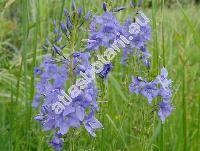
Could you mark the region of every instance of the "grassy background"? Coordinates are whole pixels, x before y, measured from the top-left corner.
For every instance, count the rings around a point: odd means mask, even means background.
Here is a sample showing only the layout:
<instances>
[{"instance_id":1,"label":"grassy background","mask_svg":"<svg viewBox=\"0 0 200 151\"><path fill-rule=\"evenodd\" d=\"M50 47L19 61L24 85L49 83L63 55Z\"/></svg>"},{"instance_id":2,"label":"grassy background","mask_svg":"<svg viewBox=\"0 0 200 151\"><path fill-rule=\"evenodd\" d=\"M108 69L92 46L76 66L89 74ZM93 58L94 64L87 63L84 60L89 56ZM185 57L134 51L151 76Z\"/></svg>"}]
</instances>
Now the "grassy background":
<instances>
[{"instance_id":1,"label":"grassy background","mask_svg":"<svg viewBox=\"0 0 200 151\"><path fill-rule=\"evenodd\" d=\"M66 135L64 150L74 150L87 151L94 150L143 151L159 150L172 151L196 151L200 150L200 136L199 132L200 116L200 36L200 7L188 1L175 1L163 3L165 0L155 0L151 1L145 1L144 10L145 14L150 18L153 30L152 39L148 47L152 53L153 67L150 73L153 78L164 64L169 71L169 75L173 82L173 104L176 108L163 126L159 121L156 112L152 112L153 107L147 106L147 101L142 97L129 94L128 87L130 80L129 75L137 72L134 66L123 67L120 63L120 54L113 62L115 67L110 75L108 80L103 86L105 91L102 100L109 101L106 103L100 103L101 109L98 116L104 126L104 130L98 130L96 139L89 136L84 129L72 130ZM52 19L60 19L63 7L70 8L70 0L9 0L7 1L0 1L0 8L1 12L0 21L0 151L34 151L53 150L48 146L49 132L42 132L40 125L32 118L39 112L32 109L31 104L34 93L34 83L33 68L40 62L43 53L41 47L46 37L50 32L52 27L51 24ZM89 9L98 14L102 12L101 6L102 0L79 0L76 5L83 7L85 11ZM134 11L128 10L118 14L117 17L122 21ZM113 4L117 6L124 5L128 5L128 1L117 0Z\"/></svg>"}]
</instances>

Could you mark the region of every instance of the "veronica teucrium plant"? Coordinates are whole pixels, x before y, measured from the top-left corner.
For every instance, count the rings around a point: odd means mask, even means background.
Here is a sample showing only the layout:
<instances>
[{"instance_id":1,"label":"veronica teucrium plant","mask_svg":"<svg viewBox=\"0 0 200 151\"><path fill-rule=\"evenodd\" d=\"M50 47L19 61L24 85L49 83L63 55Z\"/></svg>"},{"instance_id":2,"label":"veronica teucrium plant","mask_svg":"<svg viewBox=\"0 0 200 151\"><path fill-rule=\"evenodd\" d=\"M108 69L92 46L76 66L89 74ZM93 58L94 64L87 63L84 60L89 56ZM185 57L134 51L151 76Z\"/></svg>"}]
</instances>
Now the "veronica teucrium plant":
<instances>
[{"instance_id":1,"label":"veronica teucrium plant","mask_svg":"<svg viewBox=\"0 0 200 151\"><path fill-rule=\"evenodd\" d=\"M78 80L80 76L80 72L84 73L87 78L90 79L92 78L90 62L90 52L72 52L69 57L65 57L63 50L65 49L66 45L63 41L64 38L68 40L68 44L73 46L72 48L73 50L75 44L73 40L75 32L74 33L75 28L78 28L83 25L84 22L87 22L90 16L90 11L82 18L82 8L78 8L77 12L73 3L73 11L71 16L69 10L66 10L64 12L66 19L65 23L61 22L58 28L55 19L53 22L54 31L53 34L53 39L47 38L44 46L45 50L51 49L53 55L51 56L46 55L43 60L39 67L35 67L35 75L38 80L36 86L37 93L35 94L35 98L32 104L34 108L39 108L40 112L35 118L35 120L39 121L45 131L53 131L54 135L51 143L56 150L61 150L63 143L63 136L67 133L70 128L78 128L82 126L93 136L95 136L95 129L102 128L102 124L95 118L95 111L99 109L97 101L98 91L95 81L91 80L87 85L79 85L85 88L82 92L80 89L78 94L76 94L78 88L75 86L72 87L70 93L72 99L70 104L61 104L59 96L62 96L62 91L66 91L66 85L69 80L71 85L72 83L74 79ZM79 20L75 20L76 14L79 18ZM76 27L77 23L80 24ZM60 105L60 108L57 107Z\"/></svg>"},{"instance_id":2,"label":"veronica teucrium plant","mask_svg":"<svg viewBox=\"0 0 200 151\"><path fill-rule=\"evenodd\" d=\"M94 71L91 61L95 58L93 54L101 54L103 50L111 47L118 42L118 45L114 45L120 47L119 41L121 37L127 40L126 44L121 44L122 48L118 48L122 51L121 63L126 66L127 64L127 60L133 57L137 58L138 62L148 69L150 68L150 58L151 54L147 48L147 43L151 38L151 26L141 11L137 11L136 16L133 18L129 17L124 23L120 23L115 14L120 11L123 11L126 7L109 8L106 3L103 3L102 7L104 11L101 16L93 15L91 18L91 12L89 11L85 14L83 13L83 9L81 8L76 9L76 6L73 0L71 8L72 11L65 9L64 14L65 20L60 22L60 23L53 20L53 34L46 38L46 42L43 46L44 50L50 50L53 54L44 56L43 61L38 67L35 67L35 74L37 81L35 85L36 91L32 106L39 109L39 114L35 116L35 120L39 121L45 131L50 131L54 134L51 143L55 150L61 150L67 133L72 128L77 128L84 127L89 133L91 135L95 137L95 130L103 127L103 126L94 114L99 110L98 99L99 88L98 89ZM161 100L158 104L158 115L163 123L170 114L173 108L171 105L171 100L172 94L171 85L172 81L168 77L168 71L163 67L160 74L153 81L148 81L145 77L135 76L132 77L132 81L129 87L131 93L143 95L148 101L150 105L154 99L160 96ZM88 22L90 26L88 37L85 38L87 42L84 51L75 51L80 41L76 38L79 38L78 34L80 29L87 30L83 25ZM107 61L103 65L102 70L96 75L105 80L109 75L109 73L114 67L111 62ZM131 7L135 7L135 5L132 1ZM140 6L141 1L136 5ZM67 56L64 54L68 52ZM100 58L104 60L106 58Z\"/></svg>"}]
</instances>

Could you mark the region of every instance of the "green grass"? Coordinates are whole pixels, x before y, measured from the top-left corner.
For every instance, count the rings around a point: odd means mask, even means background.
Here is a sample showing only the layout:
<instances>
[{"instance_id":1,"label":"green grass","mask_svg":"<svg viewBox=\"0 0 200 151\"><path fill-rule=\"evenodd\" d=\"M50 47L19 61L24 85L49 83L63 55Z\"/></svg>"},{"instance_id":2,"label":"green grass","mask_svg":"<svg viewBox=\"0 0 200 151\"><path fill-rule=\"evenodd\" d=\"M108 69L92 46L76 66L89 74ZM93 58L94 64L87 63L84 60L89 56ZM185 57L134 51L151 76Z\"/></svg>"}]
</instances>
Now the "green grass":
<instances>
[{"instance_id":1,"label":"green grass","mask_svg":"<svg viewBox=\"0 0 200 151\"><path fill-rule=\"evenodd\" d=\"M65 142L64 150L73 150L84 151L95 150L146 151L181 151L185 150L190 151L196 151L200 150L199 128L200 122L200 60L200 22L199 17L200 11L200 7L191 5L183 6L177 1L172 9L165 8L164 0L159 1L153 0L152 8L148 9L144 9L145 14L150 18L153 30L152 39L148 47L152 54L152 68L149 73L151 77L156 76L162 66L166 66L169 72L169 76L173 81L173 102L175 109L172 114L166 121L164 125L161 124L155 112L151 113L153 107L147 106L147 102L143 97L130 94L128 88L130 81L129 74L138 74L138 67L134 64L133 66L123 67L120 63L120 54L113 61L115 67L109 77L108 81L101 84L103 96L102 101L107 101L107 103L100 103L101 109L97 115L104 126L104 130L97 130L97 138L93 138L82 128L78 130L71 130L66 137ZM12 57L4 59L0 56L0 141L0 151L19 151L23 150L28 151L41 151L52 150L48 144L49 136L50 132L43 132L40 125L32 118L39 112L31 108L31 102L34 95L34 82L33 67L40 63L43 53L40 48L46 37L51 32L51 22L55 17L58 21L62 19L62 11L65 7L69 9L70 5L69 0L42 0L24 0L20 1L16 1L10 6L5 9L0 19L4 21L5 25L0 24L1 29L0 42L0 55L4 55L5 50L11 51ZM79 0L77 6L83 6L85 11L89 9L98 14L102 13L100 0L90 1ZM131 13L131 9L117 15L121 21ZM7 15L16 10L15 20ZM16 29L11 28L12 32L7 32L10 23L13 27L16 23ZM117 1L115 5L127 4L127 1ZM5 41L10 44L11 47L5 45Z\"/></svg>"}]
</instances>

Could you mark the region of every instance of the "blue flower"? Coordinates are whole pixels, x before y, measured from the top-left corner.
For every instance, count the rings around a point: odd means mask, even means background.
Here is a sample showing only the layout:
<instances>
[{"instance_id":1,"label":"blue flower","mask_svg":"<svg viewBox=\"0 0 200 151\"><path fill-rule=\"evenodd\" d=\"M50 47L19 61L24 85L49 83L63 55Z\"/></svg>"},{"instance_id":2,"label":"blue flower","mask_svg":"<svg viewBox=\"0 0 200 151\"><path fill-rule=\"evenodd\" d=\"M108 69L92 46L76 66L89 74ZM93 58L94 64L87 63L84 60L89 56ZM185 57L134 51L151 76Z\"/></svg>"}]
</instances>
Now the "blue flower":
<instances>
[{"instance_id":1,"label":"blue flower","mask_svg":"<svg viewBox=\"0 0 200 151\"><path fill-rule=\"evenodd\" d=\"M84 123L84 125L87 131L94 137L96 136L95 131L95 130L103 127L101 123L94 117L94 113L92 110L89 115L87 117Z\"/></svg>"},{"instance_id":2,"label":"blue flower","mask_svg":"<svg viewBox=\"0 0 200 151\"><path fill-rule=\"evenodd\" d=\"M106 78L108 74L111 70L113 68L112 63L106 63L108 64L104 64L103 70L99 73L99 76L104 79Z\"/></svg>"},{"instance_id":3,"label":"blue flower","mask_svg":"<svg viewBox=\"0 0 200 151\"><path fill-rule=\"evenodd\" d=\"M34 74L37 75L41 75L42 74L42 70L41 69L36 67L35 69L34 67Z\"/></svg>"},{"instance_id":4,"label":"blue flower","mask_svg":"<svg viewBox=\"0 0 200 151\"><path fill-rule=\"evenodd\" d=\"M120 33L122 33L122 28L120 24L116 18L113 14L109 12L105 12L102 16L94 16L93 18L90 26L90 30L91 30L89 39L88 43L87 50L91 51L92 50L97 50L102 46L107 48L111 46L114 42L116 40L119 38Z\"/></svg>"},{"instance_id":5,"label":"blue flower","mask_svg":"<svg viewBox=\"0 0 200 151\"><path fill-rule=\"evenodd\" d=\"M62 150L64 140L61 138L57 136L55 136L51 142L52 145L56 151L61 151L61 148Z\"/></svg>"},{"instance_id":6,"label":"blue flower","mask_svg":"<svg viewBox=\"0 0 200 151\"><path fill-rule=\"evenodd\" d=\"M79 71L85 72L89 67L90 69L90 53L88 52L83 53L81 52L75 52L74 54L73 52L74 61L73 59L74 72L75 74L79 74L81 72Z\"/></svg>"},{"instance_id":7,"label":"blue flower","mask_svg":"<svg viewBox=\"0 0 200 151\"><path fill-rule=\"evenodd\" d=\"M153 82L147 82L141 91L141 94L148 99L148 103L151 104L153 99L157 97L158 95L159 89L158 89L156 84Z\"/></svg>"},{"instance_id":8,"label":"blue flower","mask_svg":"<svg viewBox=\"0 0 200 151\"><path fill-rule=\"evenodd\" d=\"M139 21L144 22L144 18L140 15L142 14L140 12L138 16L137 15L138 20L134 21L132 19L128 18L122 27L123 27L122 34L127 38L125 39L129 39L130 43L130 45L126 45L125 49L124 47L123 50L123 55L121 61L125 66L128 59L128 57L136 56L143 61L144 65L148 68L150 68L149 66L150 62L149 59L151 55L147 49L146 46L147 42L151 39L151 28L148 22L146 24L142 24L142 25L138 22L136 21L141 20Z\"/></svg>"},{"instance_id":9,"label":"blue flower","mask_svg":"<svg viewBox=\"0 0 200 151\"><path fill-rule=\"evenodd\" d=\"M168 79L170 80L167 79L168 73L166 69L164 68L161 69L161 74L157 76L156 80L158 84L159 83L160 83L163 89L170 89L172 81L173 80Z\"/></svg>"},{"instance_id":10,"label":"blue flower","mask_svg":"<svg viewBox=\"0 0 200 151\"><path fill-rule=\"evenodd\" d=\"M157 97L158 95L159 90L155 82L148 82L142 78L141 77L137 77L132 79L132 83L130 84L129 89L132 93L139 94L141 94L148 99L149 104L151 104L153 99Z\"/></svg>"},{"instance_id":11,"label":"blue flower","mask_svg":"<svg viewBox=\"0 0 200 151\"><path fill-rule=\"evenodd\" d=\"M130 93L131 92L136 94L140 94L143 88L146 84L146 83L145 79L144 81L142 77L135 77L137 78L133 77L132 78L132 82L129 86Z\"/></svg>"},{"instance_id":12,"label":"blue flower","mask_svg":"<svg viewBox=\"0 0 200 151\"><path fill-rule=\"evenodd\" d=\"M60 135L58 138L56 135L52 141L52 144L56 150L60 150L62 146L63 141L62 136L66 134L70 128L78 128L82 125L84 125L86 129L90 134L94 136L95 129L102 128L101 123L96 119L94 115L96 110L99 110L98 103L97 104L98 90L95 81L91 80L80 93L75 98L71 98L72 102L68 105L63 108L59 114L56 114L52 107L54 104L60 102L59 96L62 96L61 91L65 91L66 87L66 83L68 79L68 75L70 60L65 60L57 64L54 59L50 57L44 57L44 62L37 68L42 71L41 74L38 74L38 81L36 84L37 93L36 94L32 106L38 109L40 104L41 106L40 113L34 119L41 123L42 126L45 131L54 130L55 133ZM73 53L73 55L74 67L74 75L75 79L80 77L80 71L84 72L87 77L92 78L92 69L90 63L90 56L88 52L84 53L80 52ZM93 112L93 114L87 115L87 111Z\"/></svg>"},{"instance_id":13,"label":"blue flower","mask_svg":"<svg viewBox=\"0 0 200 151\"><path fill-rule=\"evenodd\" d=\"M166 117L168 117L170 115L173 108L171 105L171 100L172 94L171 85L172 81L169 79L167 79L168 73L166 69L164 68L161 69L161 74L156 77L155 80L154 80L150 82L147 81L141 77L132 78L132 81L129 87L130 92L137 94L140 94L147 98L149 104L151 104L153 99L154 99L160 96L161 97L161 101L159 104L160 109L158 113L159 116L163 123L165 121Z\"/></svg>"},{"instance_id":14,"label":"blue flower","mask_svg":"<svg viewBox=\"0 0 200 151\"><path fill-rule=\"evenodd\" d=\"M168 117L170 115L173 109L173 107L167 102L160 102L159 105L160 108L158 112L158 115L163 123L164 123L164 122L167 116Z\"/></svg>"}]
</instances>

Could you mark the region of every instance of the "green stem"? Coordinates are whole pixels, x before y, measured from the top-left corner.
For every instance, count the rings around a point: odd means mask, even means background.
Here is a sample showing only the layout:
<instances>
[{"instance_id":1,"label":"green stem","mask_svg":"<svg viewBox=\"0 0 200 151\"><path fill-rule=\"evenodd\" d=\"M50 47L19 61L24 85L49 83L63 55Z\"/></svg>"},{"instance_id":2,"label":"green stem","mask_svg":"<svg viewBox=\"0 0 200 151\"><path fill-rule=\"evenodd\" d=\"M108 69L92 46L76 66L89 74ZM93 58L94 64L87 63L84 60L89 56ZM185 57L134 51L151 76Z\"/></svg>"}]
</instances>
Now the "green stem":
<instances>
[{"instance_id":1,"label":"green stem","mask_svg":"<svg viewBox=\"0 0 200 151\"><path fill-rule=\"evenodd\" d=\"M161 28L162 32L162 43L163 57L163 66L165 67L166 66L165 57L165 43L164 30L164 22L163 24L164 18L164 0L162 0L161 10L162 16L162 22L161 26L162 30Z\"/></svg>"},{"instance_id":2,"label":"green stem","mask_svg":"<svg viewBox=\"0 0 200 151\"><path fill-rule=\"evenodd\" d=\"M28 83L27 78L27 53L28 45L27 47L28 30L28 0L22 0L22 12L23 10L22 17L22 31L23 39L22 43L23 49L23 61L24 77L24 91L25 89L24 94L24 98L26 106L26 112L27 110L26 117L26 132L25 130L26 136L26 143L25 147L27 151L29 147L29 138L30 140L28 133L29 135L29 128L30 122L28 118L29 116L28 117L29 110L30 106L29 108L28 94L27 89L28 91L27 81Z\"/></svg>"},{"instance_id":3,"label":"green stem","mask_svg":"<svg viewBox=\"0 0 200 151\"><path fill-rule=\"evenodd\" d=\"M163 11L164 7L164 0L162 0L161 10L162 18L161 24L162 38L162 44L163 58L163 66L165 67L166 66L165 63L165 46L164 31L164 23L163 25L164 17L164 9ZM161 122L161 151L165 150L164 149L164 126Z\"/></svg>"},{"instance_id":4,"label":"green stem","mask_svg":"<svg viewBox=\"0 0 200 151\"><path fill-rule=\"evenodd\" d=\"M187 133L186 126L187 128L186 123L186 110L185 95L185 64L183 64L183 67L182 72L183 70L182 79L182 102L183 114L183 118L182 116L183 120L182 123L183 121L183 143L184 151L188 150L187 149Z\"/></svg>"},{"instance_id":5,"label":"green stem","mask_svg":"<svg viewBox=\"0 0 200 151\"><path fill-rule=\"evenodd\" d=\"M152 48L154 48L153 53L153 65L154 73L158 74L159 60L158 44L157 33L156 17L157 9L157 4L156 0L154 0L152 1L153 5L152 5L153 7L152 12L153 26L154 36L153 34L154 40L154 44L153 42L154 47Z\"/></svg>"},{"instance_id":6,"label":"green stem","mask_svg":"<svg viewBox=\"0 0 200 151\"><path fill-rule=\"evenodd\" d=\"M62 21L63 12L64 12L65 0L62 0L62 6L61 5L60 18L59 18L59 24ZM59 26L60 27L60 26ZM60 28L59 29L60 29Z\"/></svg>"}]
</instances>

